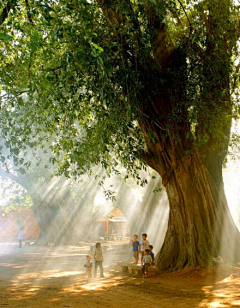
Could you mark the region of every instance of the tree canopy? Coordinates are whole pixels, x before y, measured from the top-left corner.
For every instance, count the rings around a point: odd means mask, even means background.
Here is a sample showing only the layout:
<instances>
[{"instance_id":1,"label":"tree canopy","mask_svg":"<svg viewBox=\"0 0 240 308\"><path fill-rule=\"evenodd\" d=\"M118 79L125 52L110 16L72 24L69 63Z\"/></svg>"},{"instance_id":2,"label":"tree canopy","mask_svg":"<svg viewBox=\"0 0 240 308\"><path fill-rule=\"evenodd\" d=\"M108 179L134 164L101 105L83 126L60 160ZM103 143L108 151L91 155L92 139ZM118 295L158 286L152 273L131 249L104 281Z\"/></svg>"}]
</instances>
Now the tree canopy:
<instances>
[{"instance_id":1,"label":"tree canopy","mask_svg":"<svg viewBox=\"0 0 240 308\"><path fill-rule=\"evenodd\" d=\"M159 255L158 264L161 268L181 269L185 266L206 266L211 258L219 254L222 243L233 250L239 236L229 214L223 189L222 166L228 148L232 118L237 117L239 110L238 90L239 80L239 5L233 1L227 0L188 1L174 0L165 1L157 0L74 0L68 1L6 0L1 3L1 51L0 75L2 90L1 119L1 132L5 135L6 144L17 163L25 164L24 156L19 158L19 148L23 149L51 141L52 162L58 162L60 173L77 176L90 170L93 165L101 164L109 173L118 171L119 162L125 167L129 173L143 183L138 171L148 164L161 175L168 194L170 209L169 227L163 247ZM214 233L216 223L219 231Z\"/></svg>"},{"instance_id":2,"label":"tree canopy","mask_svg":"<svg viewBox=\"0 0 240 308\"><path fill-rule=\"evenodd\" d=\"M18 146L27 143L32 147L40 139L40 130L54 134L52 145L56 160L61 160L61 172L86 172L92 164L100 164L114 171L120 159L129 171L142 166L143 151L146 147L140 126L151 117L150 121L154 127L163 130L166 139L172 133L176 145L181 137L176 131L183 130L189 150L193 143L200 145L208 143L211 138L224 138L226 123L235 113L234 102L229 103L229 89L225 86L229 81L231 85L231 95L235 90L238 79L238 52L237 45L239 25L238 6L226 0L198 2L159 1L3 1L1 5L1 61L2 107L1 111L2 133L9 136L7 143L12 149L12 154L18 156ZM152 110L150 115L145 109L154 98L149 98L145 87L151 88L155 100L159 94L171 96L169 106L162 104L160 112ZM155 139L154 128L147 132L151 139ZM226 56L229 64L226 68L225 60Z\"/></svg>"}]
</instances>

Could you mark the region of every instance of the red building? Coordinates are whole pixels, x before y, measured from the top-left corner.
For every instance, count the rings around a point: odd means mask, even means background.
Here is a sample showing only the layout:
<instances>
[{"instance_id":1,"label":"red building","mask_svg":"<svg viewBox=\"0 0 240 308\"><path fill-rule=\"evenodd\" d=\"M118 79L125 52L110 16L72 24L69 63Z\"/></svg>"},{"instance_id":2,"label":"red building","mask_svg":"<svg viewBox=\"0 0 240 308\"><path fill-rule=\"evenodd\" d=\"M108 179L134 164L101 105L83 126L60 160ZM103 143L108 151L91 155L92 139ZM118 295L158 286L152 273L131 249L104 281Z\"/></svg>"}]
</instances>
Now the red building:
<instances>
[{"instance_id":1,"label":"red building","mask_svg":"<svg viewBox=\"0 0 240 308\"><path fill-rule=\"evenodd\" d=\"M0 222L0 241L10 241L18 239L18 231L23 227L23 234L24 240L35 240L38 238L40 230L37 220L31 208L20 207L15 210L12 210L8 213L3 214L4 208L1 209Z\"/></svg>"},{"instance_id":2,"label":"red building","mask_svg":"<svg viewBox=\"0 0 240 308\"><path fill-rule=\"evenodd\" d=\"M107 213L105 216L98 219L95 224L97 228L97 235L105 237L111 239L124 238L129 236L130 234L130 228L126 218L124 216L118 208L111 212L112 213Z\"/></svg>"}]
</instances>

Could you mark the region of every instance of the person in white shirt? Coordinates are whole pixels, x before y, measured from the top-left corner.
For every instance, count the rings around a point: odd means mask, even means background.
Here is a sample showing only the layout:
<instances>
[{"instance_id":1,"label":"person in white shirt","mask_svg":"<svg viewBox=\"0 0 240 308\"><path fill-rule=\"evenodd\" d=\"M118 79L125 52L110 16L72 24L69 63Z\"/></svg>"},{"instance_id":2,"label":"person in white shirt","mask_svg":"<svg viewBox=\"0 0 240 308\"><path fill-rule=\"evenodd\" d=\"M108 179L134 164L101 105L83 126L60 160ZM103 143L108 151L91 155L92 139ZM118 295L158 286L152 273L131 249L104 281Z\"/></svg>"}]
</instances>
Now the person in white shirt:
<instances>
[{"instance_id":1,"label":"person in white shirt","mask_svg":"<svg viewBox=\"0 0 240 308\"><path fill-rule=\"evenodd\" d=\"M18 248L22 248L23 234L23 232L22 227L18 233L18 238L19 244Z\"/></svg>"},{"instance_id":2,"label":"person in white shirt","mask_svg":"<svg viewBox=\"0 0 240 308\"><path fill-rule=\"evenodd\" d=\"M150 244L148 240L147 239L147 235L148 234L144 233L142 234L142 238L139 243L139 252L141 260L141 265L143 265L143 258L145 249L148 249Z\"/></svg>"}]
</instances>

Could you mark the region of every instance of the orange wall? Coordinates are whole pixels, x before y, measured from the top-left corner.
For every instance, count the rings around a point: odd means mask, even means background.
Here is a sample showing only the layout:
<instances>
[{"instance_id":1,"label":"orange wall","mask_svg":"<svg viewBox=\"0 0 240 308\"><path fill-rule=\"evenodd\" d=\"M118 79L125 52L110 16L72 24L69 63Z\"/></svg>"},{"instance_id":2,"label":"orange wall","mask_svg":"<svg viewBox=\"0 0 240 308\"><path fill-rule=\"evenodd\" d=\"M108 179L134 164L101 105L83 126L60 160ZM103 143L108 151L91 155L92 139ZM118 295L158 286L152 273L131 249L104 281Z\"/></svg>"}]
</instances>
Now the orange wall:
<instances>
[{"instance_id":1,"label":"orange wall","mask_svg":"<svg viewBox=\"0 0 240 308\"><path fill-rule=\"evenodd\" d=\"M34 214L32 210L23 208L18 211L10 211L12 212L6 214L6 216L0 216L1 223L0 224L0 239L1 241L6 240L17 240L18 238L18 221L20 218L23 222L23 236L24 240L31 239L37 239L39 235L40 229L38 223Z\"/></svg>"}]
</instances>

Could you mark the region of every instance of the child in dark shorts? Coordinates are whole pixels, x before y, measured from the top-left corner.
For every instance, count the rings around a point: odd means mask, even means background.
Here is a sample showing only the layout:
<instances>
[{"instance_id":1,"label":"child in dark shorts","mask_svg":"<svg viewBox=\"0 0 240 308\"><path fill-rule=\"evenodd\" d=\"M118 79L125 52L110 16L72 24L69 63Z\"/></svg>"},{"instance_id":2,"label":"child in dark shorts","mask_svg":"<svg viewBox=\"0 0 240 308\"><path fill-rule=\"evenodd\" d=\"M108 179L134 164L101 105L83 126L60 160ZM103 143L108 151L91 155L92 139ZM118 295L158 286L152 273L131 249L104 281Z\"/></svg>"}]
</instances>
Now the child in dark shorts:
<instances>
[{"instance_id":1,"label":"child in dark shorts","mask_svg":"<svg viewBox=\"0 0 240 308\"><path fill-rule=\"evenodd\" d=\"M139 236L135 235L133 237L133 241L132 239L131 244L133 248L133 255L135 259L135 260L134 264L138 264L139 256L139 250L138 252L139 246L139 242L137 241L138 237Z\"/></svg>"},{"instance_id":2,"label":"child in dark shorts","mask_svg":"<svg viewBox=\"0 0 240 308\"><path fill-rule=\"evenodd\" d=\"M152 261L152 258L150 254L148 253L150 253L149 249L145 249L143 258L143 262L144 264L142 268L143 278L148 277L148 269L151 265Z\"/></svg>"}]
</instances>

